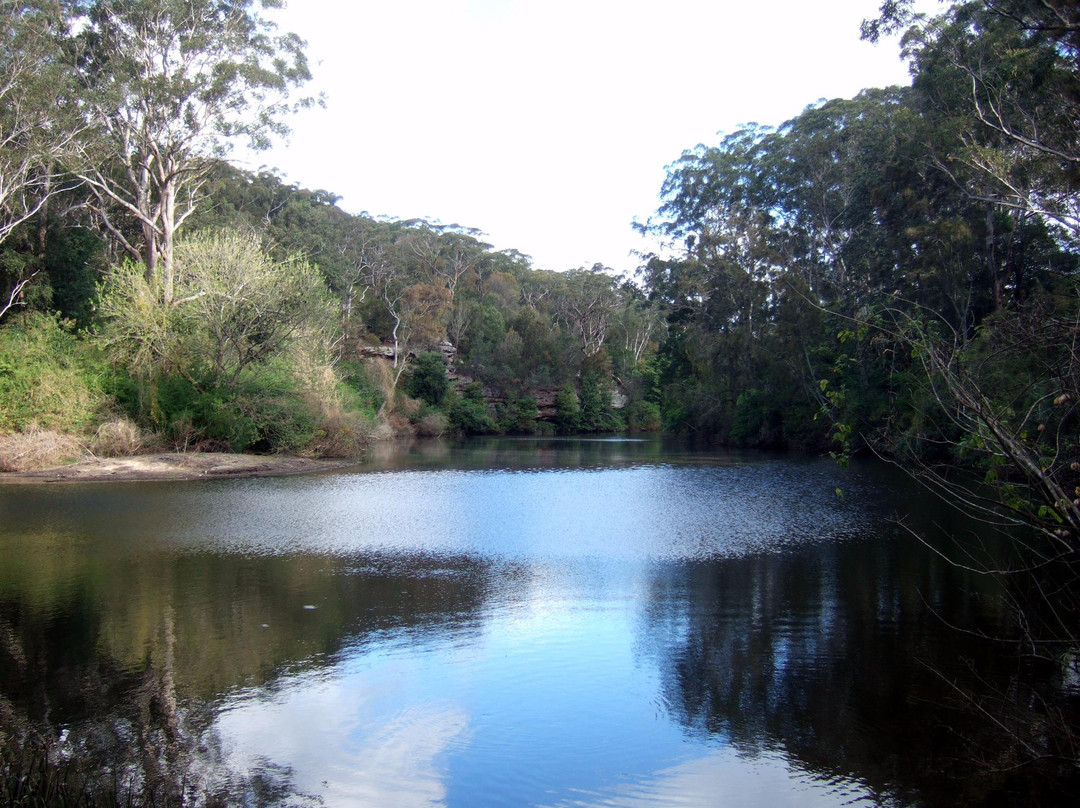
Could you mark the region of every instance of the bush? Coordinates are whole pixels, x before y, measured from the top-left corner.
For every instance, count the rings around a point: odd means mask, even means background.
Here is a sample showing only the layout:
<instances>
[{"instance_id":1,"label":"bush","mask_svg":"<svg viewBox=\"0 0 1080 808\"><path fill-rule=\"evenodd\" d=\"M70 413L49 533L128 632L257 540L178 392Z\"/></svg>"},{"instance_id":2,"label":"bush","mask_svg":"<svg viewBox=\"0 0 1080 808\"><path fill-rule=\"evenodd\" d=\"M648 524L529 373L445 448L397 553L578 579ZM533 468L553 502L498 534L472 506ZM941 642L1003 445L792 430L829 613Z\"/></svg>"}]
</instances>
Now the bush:
<instances>
[{"instance_id":1,"label":"bush","mask_svg":"<svg viewBox=\"0 0 1080 808\"><path fill-rule=\"evenodd\" d=\"M557 395L555 403L556 410L555 421L555 429L560 434L573 434L579 431L581 426L581 412L577 394L572 385L567 383Z\"/></svg>"},{"instance_id":2,"label":"bush","mask_svg":"<svg viewBox=\"0 0 1080 808\"><path fill-rule=\"evenodd\" d=\"M417 434L423 437L438 437L445 433L450 428L450 422L446 415L440 412L429 412L422 417L417 423Z\"/></svg>"},{"instance_id":3,"label":"bush","mask_svg":"<svg viewBox=\"0 0 1080 808\"><path fill-rule=\"evenodd\" d=\"M94 351L66 329L64 322L44 314L31 312L22 315L0 326L0 433L36 428L66 432L78 432L90 426L106 402L102 387L103 364Z\"/></svg>"},{"instance_id":4,"label":"bush","mask_svg":"<svg viewBox=\"0 0 1080 808\"><path fill-rule=\"evenodd\" d=\"M513 434L536 434L538 430L538 422L539 412L535 398L529 397L523 397L509 401L504 409L499 420L499 425L503 431Z\"/></svg>"},{"instance_id":5,"label":"bush","mask_svg":"<svg viewBox=\"0 0 1080 808\"><path fill-rule=\"evenodd\" d=\"M646 401L638 401L630 406L627 413L628 429L632 432L659 432L663 430L660 408L657 404Z\"/></svg>"},{"instance_id":6,"label":"bush","mask_svg":"<svg viewBox=\"0 0 1080 808\"><path fill-rule=\"evenodd\" d=\"M304 452L318 456L355 458L361 454L368 443L373 430L374 413L367 410L364 399L349 385L343 381L328 352L310 344L296 345L283 362L283 367L297 381L303 399L314 420L312 441L302 448Z\"/></svg>"},{"instance_id":7,"label":"bush","mask_svg":"<svg viewBox=\"0 0 1080 808\"><path fill-rule=\"evenodd\" d=\"M734 420L730 432L732 438L741 444L756 446L780 446L783 442L782 416L765 392L757 389L749 389L740 394L737 399Z\"/></svg>"},{"instance_id":8,"label":"bush","mask_svg":"<svg viewBox=\"0 0 1080 808\"><path fill-rule=\"evenodd\" d=\"M451 402L448 413L450 421L453 428L466 434L490 434L498 431L498 427L488 412L485 403L463 398L459 398Z\"/></svg>"},{"instance_id":9,"label":"bush","mask_svg":"<svg viewBox=\"0 0 1080 808\"><path fill-rule=\"evenodd\" d=\"M450 389L450 383L447 377L445 363L441 353L432 351L422 353L416 358L405 379L405 392L413 398L417 398L432 406L442 406Z\"/></svg>"},{"instance_id":10,"label":"bush","mask_svg":"<svg viewBox=\"0 0 1080 808\"><path fill-rule=\"evenodd\" d=\"M616 412L612 406L610 391L601 385L599 378L594 373L588 373L582 378L580 401L580 430L584 432L618 432L624 427L621 416Z\"/></svg>"},{"instance_id":11,"label":"bush","mask_svg":"<svg viewBox=\"0 0 1080 808\"><path fill-rule=\"evenodd\" d=\"M236 400L236 408L243 420L243 429L254 429L254 437L248 443L238 446L234 443L234 451L280 452L294 454L303 452L313 445L317 437L317 422L315 414L293 379L272 368L256 374L243 383Z\"/></svg>"},{"instance_id":12,"label":"bush","mask_svg":"<svg viewBox=\"0 0 1080 808\"><path fill-rule=\"evenodd\" d=\"M215 388L201 390L189 379L174 375L161 378L152 390L150 408L157 424L165 429L175 447L241 452L248 450L267 452L300 452L314 445L320 436L315 415L298 383L284 363L276 363L266 367L249 370L242 375L235 389Z\"/></svg>"},{"instance_id":13,"label":"bush","mask_svg":"<svg viewBox=\"0 0 1080 808\"><path fill-rule=\"evenodd\" d=\"M298 342L323 340L328 324L337 323L329 293L314 267L296 256L283 261L272 260L254 237L232 231L192 234L176 243L175 290L168 300L160 277L148 282L143 267L130 261L113 268L102 283L99 307L103 319L102 340L135 377L151 381L173 371L200 382L203 389L220 388L236 389L244 375L275 361Z\"/></svg>"},{"instance_id":14,"label":"bush","mask_svg":"<svg viewBox=\"0 0 1080 808\"><path fill-rule=\"evenodd\" d=\"M342 361L337 366L341 382L345 406L351 410L356 410L373 419L386 400L386 394L377 381L372 379L368 370L369 364L358 361Z\"/></svg>"},{"instance_id":15,"label":"bush","mask_svg":"<svg viewBox=\"0 0 1080 808\"><path fill-rule=\"evenodd\" d=\"M101 424L98 428L91 448L94 454L101 457L117 457L134 455L145 443L144 437L136 424L126 417L122 417Z\"/></svg>"},{"instance_id":16,"label":"bush","mask_svg":"<svg viewBox=\"0 0 1080 808\"><path fill-rule=\"evenodd\" d=\"M355 458L360 456L373 438L375 430L373 424L358 413L339 408L322 411L317 418L315 436L310 448L313 454L322 457L345 458Z\"/></svg>"}]
</instances>

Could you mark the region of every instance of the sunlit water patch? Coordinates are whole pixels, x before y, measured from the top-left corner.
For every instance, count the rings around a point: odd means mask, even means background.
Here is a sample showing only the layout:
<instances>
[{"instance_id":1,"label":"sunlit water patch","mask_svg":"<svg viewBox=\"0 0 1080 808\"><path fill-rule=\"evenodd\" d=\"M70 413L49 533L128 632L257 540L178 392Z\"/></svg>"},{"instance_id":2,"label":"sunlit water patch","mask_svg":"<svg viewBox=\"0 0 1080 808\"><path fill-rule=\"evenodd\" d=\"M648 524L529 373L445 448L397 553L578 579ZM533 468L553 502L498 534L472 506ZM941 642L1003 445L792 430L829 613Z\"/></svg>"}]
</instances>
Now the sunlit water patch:
<instances>
[{"instance_id":1,"label":"sunlit water patch","mask_svg":"<svg viewBox=\"0 0 1080 808\"><path fill-rule=\"evenodd\" d=\"M826 463L800 464L778 460L722 466L651 464L619 469L553 470L423 470L190 484L178 503L172 485L115 487L107 510L91 507L101 487L84 485L65 492L78 506L78 524L51 510L53 497L30 497L19 515L36 525L42 517L73 529L111 532L116 541L148 541L184 549L270 554L307 553L342 555L364 552L477 556L516 559L591 557L640 561L721 557L780 550L814 541L858 536L877 515L874 489ZM842 485L849 490L844 498L835 493Z\"/></svg>"}]
</instances>

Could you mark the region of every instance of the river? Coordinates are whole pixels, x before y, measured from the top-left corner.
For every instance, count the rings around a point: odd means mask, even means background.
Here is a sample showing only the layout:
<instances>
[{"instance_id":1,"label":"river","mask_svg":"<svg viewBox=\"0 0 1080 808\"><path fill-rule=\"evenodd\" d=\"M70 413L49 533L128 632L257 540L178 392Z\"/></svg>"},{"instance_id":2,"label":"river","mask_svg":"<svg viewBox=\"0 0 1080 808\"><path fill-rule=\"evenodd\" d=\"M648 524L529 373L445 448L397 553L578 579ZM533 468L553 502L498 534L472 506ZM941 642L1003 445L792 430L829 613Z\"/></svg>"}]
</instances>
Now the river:
<instances>
[{"instance_id":1,"label":"river","mask_svg":"<svg viewBox=\"0 0 1080 808\"><path fill-rule=\"evenodd\" d=\"M110 771L121 786L195 804L373 806L946 805L1057 799L1060 782L1008 772L995 723L971 708L973 692L1009 690L1019 662L980 634L1008 640L1017 634L999 581L945 562L958 541L992 554L981 530L885 465L863 461L843 470L831 461L791 455L705 451L653 440L491 439L382 448L364 466L331 473L264 479L0 487L0 728L16 738L48 736L52 756L73 758L91 775ZM1065 686L1041 671L1050 691Z\"/></svg>"}]
</instances>

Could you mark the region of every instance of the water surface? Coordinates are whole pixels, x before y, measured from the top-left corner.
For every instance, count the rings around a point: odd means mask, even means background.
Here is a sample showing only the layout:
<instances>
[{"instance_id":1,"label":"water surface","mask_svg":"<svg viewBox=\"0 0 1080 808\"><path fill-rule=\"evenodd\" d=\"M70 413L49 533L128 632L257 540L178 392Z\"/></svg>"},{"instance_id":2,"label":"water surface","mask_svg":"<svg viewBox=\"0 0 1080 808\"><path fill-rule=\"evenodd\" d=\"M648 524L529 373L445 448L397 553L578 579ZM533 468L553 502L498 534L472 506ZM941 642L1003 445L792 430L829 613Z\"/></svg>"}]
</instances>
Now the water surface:
<instances>
[{"instance_id":1,"label":"water surface","mask_svg":"<svg viewBox=\"0 0 1080 808\"><path fill-rule=\"evenodd\" d=\"M985 681L1008 683L1010 661L973 634L1010 635L1009 612L994 582L945 563L895 520L935 543L973 529L887 467L865 464L845 472L826 459L695 451L654 441L488 440L432 443L378 455L360 469L304 477L0 488L0 708L11 726L41 728L100 771L114 766L139 783L169 783L176 793L218 793L230 804L544 806L949 804L983 798L996 785L973 775L970 750L995 743L989 728L957 707L954 684L977 670Z\"/></svg>"}]
</instances>

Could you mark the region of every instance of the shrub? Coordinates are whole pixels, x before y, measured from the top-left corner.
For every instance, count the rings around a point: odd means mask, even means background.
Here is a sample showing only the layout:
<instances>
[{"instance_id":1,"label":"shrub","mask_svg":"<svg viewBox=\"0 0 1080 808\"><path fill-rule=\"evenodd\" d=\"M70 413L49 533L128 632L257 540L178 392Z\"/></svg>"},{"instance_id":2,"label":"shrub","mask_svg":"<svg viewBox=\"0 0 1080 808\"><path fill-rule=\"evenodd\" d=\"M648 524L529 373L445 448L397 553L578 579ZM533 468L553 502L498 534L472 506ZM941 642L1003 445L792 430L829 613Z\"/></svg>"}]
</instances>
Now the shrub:
<instances>
[{"instance_id":1,"label":"shrub","mask_svg":"<svg viewBox=\"0 0 1080 808\"><path fill-rule=\"evenodd\" d=\"M121 417L104 423L99 426L91 446L93 454L103 457L133 456L145 443L144 437L136 424L126 417Z\"/></svg>"},{"instance_id":2,"label":"shrub","mask_svg":"<svg viewBox=\"0 0 1080 808\"><path fill-rule=\"evenodd\" d=\"M275 363L268 366L249 370L241 375L235 389L217 388L201 389L189 379L175 375L164 376L152 387L150 409L158 425L164 428L175 448L231 451L300 452L314 444L319 436L316 416L286 363Z\"/></svg>"},{"instance_id":3,"label":"shrub","mask_svg":"<svg viewBox=\"0 0 1080 808\"><path fill-rule=\"evenodd\" d=\"M442 353L432 351L422 353L417 357L410 369L405 381L405 391L412 397L421 399L426 403L433 406L442 406L450 389L450 383L446 373L446 368Z\"/></svg>"},{"instance_id":4,"label":"shrub","mask_svg":"<svg viewBox=\"0 0 1080 808\"><path fill-rule=\"evenodd\" d=\"M469 394L468 386L464 394L459 396L452 394L448 399L448 406L447 410L451 426L456 430L469 434L490 434L498 431L497 425L491 417L486 404L481 393L479 398Z\"/></svg>"},{"instance_id":5,"label":"shrub","mask_svg":"<svg viewBox=\"0 0 1080 808\"><path fill-rule=\"evenodd\" d=\"M539 412L535 398L529 397L523 397L509 401L503 412L499 424L505 432L521 434L535 434L538 430L538 422Z\"/></svg>"},{"instance_id":6,"label":"shrub","mask_svg":"<svg viewBox=\"0 0 1080 808\"><path fill-rule=\"evenodd\" d=\"M375 430L373 423L358 413L338 408L324 411L317 416L315 436L310 448L313 454L321 457L350 458L359 457L374 438Z\"/></svg>"},{"instance_id":7,"label":"shrub","mask_svg":"<svg viewBox=\"0 0 1080 808\"><path fill-rule=\"evenodd\" d=\"M328 292L315 268L296 256L283 261L272 260L253 236L230 231L192 234L176 244L176 283L172 299L167 299L160 278L148 282L143 267L130 261L113 268L102 283L99 308L104 321L102 340L137 378L151 381L173 371L200 381L203 388L236 388L245 374L271 363L299 341L320 339L328 324L336 323Z\"/></svg>"},{"instance_id":8,"label":"shrub","mask_svg":"<svg viewBox=\"0 0 1080 808\"><path fill-rule=\"evenodd\" d=\"M556 412L555 419L555 428L559 434L572 434L580 431L581 421L581 412L577 394L572 385L567 383L558 394L555 401Z\"/></svg>"},{"instance_id":9,"label":"shrub","mask_svg":"<svg viewBox=\"0 0 1080 808\"><path fill-rule=\"evenodd\" d=\"M657 404L647 401L638 401L630 406L627 413L628 429L633 432L661 432L663 428L660 409Z\"/></svg>"},{"instance_id":10,"label":"shrub","mask_svg":"<svg viewBox=\"0 0 1080 808\"><path fill-rule=\"evenodd\" d=\"M757 446L781 445L783 440L782 416L766 392L751 388L741 393L737 398L734 418L730 433L733 439L742 444Z\"/></svg>"},{"instance_id":11,"label":"shrub","mask_svg":"<svg viewBox=\"0 0 1080 808\"><path fill-rule=\"evenodd\" d=\"M582 431L587 432L605 431L604 416L608 405L605 399L605 393L595 375L589 374L582 379L580 402L580 427Z\"/></svg>"},{"instance_id":12,"label":"shrub","mask_svg":"<svg viewBox=\"0 0 1080 808\"><path fill-rule=\"evenodd\" d=\"M30 311L0 326L0 433L36 428L69 432L79 431L89 426L105 403L101 382L103 364L92 349L67 330L63 322L51 316Z\"/></svg>"},{"instance_id":13,"label":"shrub","mask_svg":"<svg viewBox=\"0 0 1080 808\"><path fill-rule=\"evenodd\" d=\"M599 377L593 373L587 373L582 378L580 401L580 430L584 432L617 432L624 428L622 417L612 406L610 391L600 383Z\"/></svg>"},{"instance_id":14,"label":"shrub","mask_svg":"<svg viewBox=\"0 0 1080 808\"><path fill-rule=\"evenodd\" d=\"M440 412L429 412L420 419L417 424L417 434L424 437L438 437L448 431L450 424L449 420L446 415Z\"/></svg>"},{"instance_id":15,"label":"shrub","mask_svg":"<svg viewBox=\"0 0 1080 808\"><path fill-rule=\"evenodd\" d=\"M341 361L337 366L341 383L345 406L349 409L361 412L366 416L373 419L386 400L386 395L378 380L372 379L372 374L369 369L370 363L354 361Z\"/></svg>"}]
</instances>

